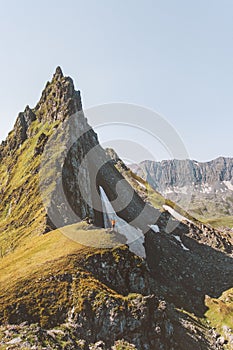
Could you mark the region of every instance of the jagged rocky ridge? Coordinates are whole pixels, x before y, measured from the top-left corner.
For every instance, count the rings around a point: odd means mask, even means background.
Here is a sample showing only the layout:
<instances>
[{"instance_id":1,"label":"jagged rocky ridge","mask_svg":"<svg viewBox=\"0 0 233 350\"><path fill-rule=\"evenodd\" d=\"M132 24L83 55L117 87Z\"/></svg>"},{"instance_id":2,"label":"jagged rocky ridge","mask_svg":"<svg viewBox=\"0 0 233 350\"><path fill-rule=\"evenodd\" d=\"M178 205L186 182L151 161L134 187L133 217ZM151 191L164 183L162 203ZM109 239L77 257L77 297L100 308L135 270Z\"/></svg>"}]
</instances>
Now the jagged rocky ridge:
<instances>
[{"instance_id":1,"label":"jagged rocky ridge","mask_svg":"<svg viewBox=\"0 0 233 350\"><path fill-rule=\"evenodd\" d=\"M150 183L152 187L163 195L177 203L188 210L193 215L201 217L217 217L233 215L232 197L233 185L233 158L228 158L221 157L208 162L199 162L192 160L165 160L160 162L148 161L144 161L137 165L132 165L131 168L139 175Z\"/></svg>"},{"instance_id":2,"label":"jagged rocky ridge","mask_svg":"<svg viewBox=\"0 0 233 350\"><path fill-rule=\"evenodd\" d=\"M54 222L51 218L57 217L56 227L75 223L87 217L98 227L104 225L101 210L92 209L94 202L101 207L100 199L96 192L99 186L103 187L110 200L116 200L115 209L119 216L145 232L146 263L141 261L126 249L103 254L96 251L86 259L76 254L66 260L67 267L71 265L71 270L62 272L58 260L58 267L50 274L42 269L39 284L33 279L23 280L22 284L17 284L11 297L6 293L1 312L1 321L19 324L26 321L30 324L38 323L42 333L49 328L68 324L68 338L80 339L85 338L87 350L89 343L103 340L106 344L107 350L118 339L124 338L140 349L186 349L188 344L190 349L212 349L219 348L218 340L213 339L207 328L189 318L164 302L164 296L177 307L181 307L203 317L205 310L204 295L208 294L213 297L219 297L222 292L232 286L232 238L226 234L220 233L204 225L200 226L189 222L177 223L168 212L160 212L151 205L144 190L133 189L134 183L129 184L130 176L125 176L128 170L114 153L107 154L99 145L97 136L88 124L83 114L80 93L75 91L72 80L64 76L58 67L51 82L47 84L40 101L34 109L27 108L19 115L14 128L0 148L1 160L1 208L0 239L5 245L1 255L14 254L14 249L19 246L23 236L31 236L49 232L55 227ZM59 293L63 294L64 290L68 292L67 297L60 303ZM45 177L40 177L41 163L46 167ZM158 224L159 232L155 233L148 225ZM167 230L168 223L175 228L172 235ZM41 189L44 185L45 198L41 199ZM216 272L219 279L215 286L214 276ZM217 270L213 263L217 258L219 263ZM182 244L188 247L189 251L184 251ZM54 292L59 284L61 290ZM27 306L28 299L32 302ZM67 133L62 132L66 127ZM88 202L83 198L84 193ZM88 154L87 161L83 161ZM201 272L205 269L206 275ZM76 290L77 294L71 294ZM69 345L75 347L75 343Z\"/></svg>"}]
</instances>

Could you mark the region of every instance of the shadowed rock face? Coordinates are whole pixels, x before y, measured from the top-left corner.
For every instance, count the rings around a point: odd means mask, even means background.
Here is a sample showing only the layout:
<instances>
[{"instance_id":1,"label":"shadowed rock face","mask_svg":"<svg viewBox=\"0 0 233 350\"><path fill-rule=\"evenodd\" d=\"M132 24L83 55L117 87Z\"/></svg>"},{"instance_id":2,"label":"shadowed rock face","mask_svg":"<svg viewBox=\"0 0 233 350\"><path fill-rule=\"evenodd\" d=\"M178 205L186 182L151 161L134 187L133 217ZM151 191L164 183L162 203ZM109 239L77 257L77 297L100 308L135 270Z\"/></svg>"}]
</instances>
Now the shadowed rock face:
<instances>
[{"instance_id":1,"label":"shadowed rock face","mask_svg":"<svg viewBox=\"0 0 233 350\"><path fill-rule=\"evenodd\" d=\"M161 213L144 202L127 182L119 171L115 167L111 160L107 157L106 153L99 144L95 132L87 125L88 130L79 139L70 150L63 167L63 185L72 208L78 203L78 198L74 198L74 193L78 191L78 181L75 179L74 174L79 173L79 175L83 172L86 176L81 183L84 187L88 177L90 189L86 191L86 196L90 192L92 197L90 200L95 208L94 213L89 212L87 216L91 216L96 224L102 226L103 222L101 211L102 207L99 201L99 186L103 187L104 190L111 201L115 210L119 216L136 227L141 228L145 233L148 229L148 225L156 222ZM76 185L77 191L73 191ZM80 208L80 204L76 207Z\"/></svg>"},{"instance_id":2,"label":"shadowed rock face","mask_svg":"<svg viewBox=\"0 0 233 350\"><path fill-rule=\"evenodd\" d=\"M88 217L92 219L96 225L103 226L102 209L98 191L99 186L103 187L110 200L114 201L113 206L120 217L136 226L141 228L146 232L148 229L148 224L154 223L160 214L153 208L145 204L114 166L109 158L99 144L97 136L93 130L88 124L82 110L82 106L80 97L80 93L75 91L71 78L65 78L58 68L51 83L47 85L38 104L35 109L39 119L47 122L62 121L58 126L53 138L48 147L51 154L51 143L54 147L54 155L56 151L58 143L60 148L66 149L66 155L62 170L62 181L64 193L61 193L61 187L57 186L53 192L48 212L49 216L55 216L60 218L60 225L69 224L77 222L77 216L81 219ZM60 162L60 154L58 154L57 164ZM55 176L58 182L59 170ZM143 218L139 216L143 211ZM82 194L80 190L80 184L82 188ZM70 213L69 205L72 210Z\"/></svg>"},{"instance_id":3,"label":"shadowed rock face","mask_svg":"<svg viewBox=\"0 0 233 350\"><path fill-rule=\"evenodd\" d=\"M182 232L177 236L172 234L160 233L156 234L150 230L146 235L145 244L148 265L155 281L154 288L154 292L158 293L162 292L166 299L187 310L202 317L207 309L205 306L205 296L207 295L214 298L218 298L226 290L232 287L233 283L233 258L224 252L210 246L215 243L210 241L210 245L207 245L203 236L206 233L198 231L195 239L192 234ZM214 231L212 234L214 240Z\"/></svg>"}]
</instances>

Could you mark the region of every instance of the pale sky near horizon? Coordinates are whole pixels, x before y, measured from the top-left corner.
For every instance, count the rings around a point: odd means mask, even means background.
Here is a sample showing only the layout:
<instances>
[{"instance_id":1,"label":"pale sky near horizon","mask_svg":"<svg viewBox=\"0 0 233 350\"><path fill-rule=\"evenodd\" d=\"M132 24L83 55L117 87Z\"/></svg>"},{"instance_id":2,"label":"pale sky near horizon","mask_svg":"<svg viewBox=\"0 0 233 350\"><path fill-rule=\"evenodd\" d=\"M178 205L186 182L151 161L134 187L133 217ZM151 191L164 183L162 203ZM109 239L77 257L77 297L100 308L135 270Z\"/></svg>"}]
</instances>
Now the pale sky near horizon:
<instances>
[{"instance_id":1,"label":"pale sky near horizon","mask_svg":"<svg viewBox=\"0 0 233 350\"><path fill-rule=\"evenodd\" d=\"M157 111L174 127L182 139L191 158L202 161L210 160L219 156L233 156L233 23L233 0L198 0L194 1L174 0L74 0L6 1L0 0L0 102L0 140L5 138L7 134L12 128L18 113L23 110L27 104L34 107L47 80L51 79L57 65L61 65L65 75L71 76L74 80L76 88L81 90L84 108L114 102L132 103ZM110 135L117 138L114 131L109 130ZM156 158L161 158L157 151Z\"/></svg>"}]
</instances>

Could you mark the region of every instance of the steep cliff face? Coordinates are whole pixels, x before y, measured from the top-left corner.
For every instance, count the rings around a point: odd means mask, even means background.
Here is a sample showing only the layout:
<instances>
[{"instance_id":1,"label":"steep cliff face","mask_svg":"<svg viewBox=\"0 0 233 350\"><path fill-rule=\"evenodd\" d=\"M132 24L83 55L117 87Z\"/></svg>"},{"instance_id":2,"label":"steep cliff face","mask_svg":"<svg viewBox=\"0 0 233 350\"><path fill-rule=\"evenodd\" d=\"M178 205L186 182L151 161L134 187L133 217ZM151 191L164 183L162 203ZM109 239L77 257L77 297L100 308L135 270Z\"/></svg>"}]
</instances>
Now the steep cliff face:
<instances>
[{"instance_id":1,"label":"steep cliff face","mask_svg":"<svg viewBox=\"0 0 233 350\"><path fill-rule=\"evenodd\" d=\"M190 185L200 185L208 183L210 186L213 184L225 181L231 181L233 177L233 159L229 158L220 157L212 161L204 163L199 162L190 160L165 160L161 162L145 161L141 162L138 168L141 168L141 172L145 171L147 173L143 176L149 176L149 175L153 178L154 184L159 189L163 191L168 189L169 186L173 186L182 187Z\"/></svg>"},{"instance_id":2,"label":"steep cliff face","mask_svg":"<svg viewBox=\"0 0 233 350\"><path fill-rule=\"evenodd\" d=\"M168 198L174 201L185 208L189 209L190 213L198 217L217 217L233 215L232 197L233 185L233 159L221 157L212 161L204 163L190 160L168 160L160 162L145 161L138 165L132 165L132 169L150 183L152 187Z\"/></svg>"},{"instance_id":3,"label":"steep cliff face","mask_svg":"<svg viewBox=\"0 0 233 350\"><path fill-rule=\"evenodd\" d=\"M13 130L1 145L0 150L1 164L0 168L1 180L0 186L1 196L1 205L0 209L1 225L0 229L4 231L4 235L11 235L13 231L12 244L2 243L3 254L9 252L25 234L35 234L47 232L52 229L74 223L88 217L98 226L103 226L102 207L98 191L102 185L110 200L114 201L114 207L119 216L146 231L148 230L148 224L154 224L159 214L155 209L145 203L124 179L99 144L97 136L91 127L89 126L82 110L80 92L75 90L72 78L64 77L60 68L58 67L51 82L47 83L40 100L33 110L27 106L24 112L19 114Z\"/></svg>"}]
</instances>

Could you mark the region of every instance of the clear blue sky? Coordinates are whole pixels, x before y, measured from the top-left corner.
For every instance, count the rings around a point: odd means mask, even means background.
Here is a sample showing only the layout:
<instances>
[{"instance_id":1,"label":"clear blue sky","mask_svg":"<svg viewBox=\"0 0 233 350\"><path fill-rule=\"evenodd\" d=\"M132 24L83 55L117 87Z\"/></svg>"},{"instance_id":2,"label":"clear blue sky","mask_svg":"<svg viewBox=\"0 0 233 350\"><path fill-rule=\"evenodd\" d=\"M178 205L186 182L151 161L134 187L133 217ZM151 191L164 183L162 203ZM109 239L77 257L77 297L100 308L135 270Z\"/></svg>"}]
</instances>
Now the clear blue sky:
<instances>
[{"instance_id":1,"label":"clear blue sky","mask_svg":"<svg viewBox=\"0 0 233 350\"><path fill-rule=\"evenodd\" d=\"M113 102L128 102L151 108L162 114L176 129L185 143L191 158L199 160L209 160L221 155L233 157L233 0L139 0L74 0L6 1L0 0L0 118L1 122L0 139L4 138L12 127L18 113L28 104L33 107L38 99L46 81L50 79L57 65L61 66L65 74L73 77L77 88L81 90L85 108L98 104Z\"/></svg>"}]
</instances>

